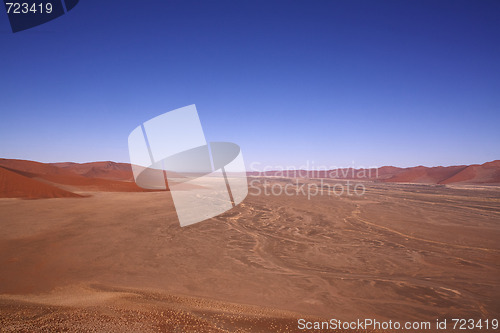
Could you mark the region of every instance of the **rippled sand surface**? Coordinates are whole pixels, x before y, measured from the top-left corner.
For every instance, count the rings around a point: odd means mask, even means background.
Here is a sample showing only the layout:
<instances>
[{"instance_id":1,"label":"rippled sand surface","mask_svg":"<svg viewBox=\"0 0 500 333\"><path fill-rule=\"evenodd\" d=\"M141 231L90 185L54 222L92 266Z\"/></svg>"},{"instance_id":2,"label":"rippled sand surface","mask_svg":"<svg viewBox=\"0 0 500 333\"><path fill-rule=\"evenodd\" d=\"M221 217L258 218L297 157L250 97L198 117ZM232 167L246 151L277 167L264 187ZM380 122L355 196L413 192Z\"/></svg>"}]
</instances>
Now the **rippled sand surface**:
<instances>
[{"instance_id":1,"label":"rippled sand surface","mask_svg":"<svg viewBox=\"0 0 500 333\"><path fill-rule=\"evenodd\" d=\"M63 198L36 200L0 199L1 224L0 243L0 325L6 331L58 330L143 331L167 331L232 332L237 331L284 332L297 330L297 318L338 318L344 320L375 318L382 320L434 320L438 318L495 318L500 312L500 189L496 187L407 185L367 183L364 196L333 195L327 188L309 200L299 192L294 195L249 195L242 204L221 216L181 229L168 192L131 193L89 192L91 196L83 199ZM270 184L288 184L289 179L269 179ZM301 180L306 185L317 180Z\"/></svg>"}]
</instances>

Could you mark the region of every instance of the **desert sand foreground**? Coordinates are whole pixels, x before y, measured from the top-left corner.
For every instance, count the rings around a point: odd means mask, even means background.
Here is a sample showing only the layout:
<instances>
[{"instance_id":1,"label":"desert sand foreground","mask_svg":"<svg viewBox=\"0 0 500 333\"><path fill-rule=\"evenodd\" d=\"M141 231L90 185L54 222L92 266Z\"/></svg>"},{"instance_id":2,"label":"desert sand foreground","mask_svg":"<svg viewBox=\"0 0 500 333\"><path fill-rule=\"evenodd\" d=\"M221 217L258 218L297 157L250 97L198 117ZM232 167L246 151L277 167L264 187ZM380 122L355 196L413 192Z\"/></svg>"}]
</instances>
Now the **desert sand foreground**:
<instances>
[{"instance_id":1,"label":"desert sand foreground","mask_svg":"<svg viewBox=\"0 0 500 333\"><path fill-rule=\"evenodd\" d=\"M55 290L48 294L18 296L4 295L0 300L1 317L0 322L3 331L22 331L26 332L41 331L104 332L245 332L249 331L270 332L285 332L294 331L299 317L312 321L317 321L322 319L286 311L186 296L174 296L163 293L140 290L112 288L95 285L88 286L74 286Z\"/></svg>"},{"instance_id":2,"label":"desert sand foreground","mask_svg":"<svg viewBox=\"0 0 500 333\"><path fill-rule=\"evenodd\" d=\"M184 228L179 226L169 192L77 192L84 198L60 198L31 200L0 198L1 231L0 236L0 326L2 331L93 331L240 332L295 332L298 318L314 318L350 320L369 318L397 321L432 321L447 318L500 318L500 188L495 186L421 185L365 182L366 192L363 196L333 195L326 190L308 199L299 192L295 195L257 195L253 189L242 204L218 217ZM291 179L253 178L264 184L297 184ZM317 183L317 180L300 180L304 184Z\"/></svg>"}]
</instances>

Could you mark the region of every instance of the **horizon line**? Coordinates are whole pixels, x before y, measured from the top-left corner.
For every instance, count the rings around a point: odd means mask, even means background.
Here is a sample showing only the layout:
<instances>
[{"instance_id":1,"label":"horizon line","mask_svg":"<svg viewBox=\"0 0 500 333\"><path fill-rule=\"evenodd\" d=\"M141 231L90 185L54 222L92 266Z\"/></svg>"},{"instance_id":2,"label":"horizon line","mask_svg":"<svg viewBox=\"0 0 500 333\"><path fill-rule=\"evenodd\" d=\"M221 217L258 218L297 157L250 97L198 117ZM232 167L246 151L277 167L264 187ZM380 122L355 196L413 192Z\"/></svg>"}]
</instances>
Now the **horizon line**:
<instances>
[{"instance_id":1,"label":"horizon line","mask_svg":"<svg viewBox=\"0 0 500 333\"><path fill-rule=\"evenodd\" d=\"M247 173L252 172L262 172L285 171L328 171L338 169L346 169L363 170L376 169L384 167L393 167L403 169L422 167L428 168L451 167L482 165L488 163L500 161L500 158L481 163L463 164L439 165L431 166L423 165L405 166L407 167L391 165L373 166L366 167L362 166L357 167L349 166L333 166L335 165L325 166L328 167L323 169L321 165L319 169L308 169L298 168L294 169L283 166L283 169L272 169L264 171L262 170L258 170L246 171ZM52 162L44 162L40 161L23 159L19 158L12 158L0 157L0 159L9 160L26 161L39 163L46 164L55 164L66 163L79 164L102 163L110 162L112 163L133 165L129 162L123 162L107 160L102 160L83 162L64 161ZM280 167L277 165L273 165L273 167ZM249 164L256 163L255 162Z\"/></svg>"}]
</instances>

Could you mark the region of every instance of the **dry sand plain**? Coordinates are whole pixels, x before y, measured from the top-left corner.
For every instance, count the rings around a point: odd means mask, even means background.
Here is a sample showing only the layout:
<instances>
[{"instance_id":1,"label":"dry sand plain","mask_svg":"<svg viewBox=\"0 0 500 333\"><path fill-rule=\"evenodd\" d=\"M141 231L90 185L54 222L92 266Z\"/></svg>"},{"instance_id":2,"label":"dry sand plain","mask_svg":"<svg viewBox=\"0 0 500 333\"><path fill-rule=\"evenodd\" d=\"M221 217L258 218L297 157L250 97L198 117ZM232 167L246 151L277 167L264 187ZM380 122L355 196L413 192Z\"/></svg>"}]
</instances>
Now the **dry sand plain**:
<instances>
[{"instance_id":1,"label":"dry sand plain","mask_svg":"<svg viewBox=\"0 0 500 333\"><path fill-rule=\"evenodd\" d=\"M90 197L30 200L0 199L0 331L113 331L280 332L297 331L297 318L408 320L434 321L438 318L500 318L500 188L492 186L450 186L367 183L364 196L317 195L309 200L301 194L290 196L249 195L242 204L220 216L188 227L179 227L169 192L122 193L104 192L79 192ZM271 184L287 184L288 179L268 179Z\"/></svg>"}]
</instances>

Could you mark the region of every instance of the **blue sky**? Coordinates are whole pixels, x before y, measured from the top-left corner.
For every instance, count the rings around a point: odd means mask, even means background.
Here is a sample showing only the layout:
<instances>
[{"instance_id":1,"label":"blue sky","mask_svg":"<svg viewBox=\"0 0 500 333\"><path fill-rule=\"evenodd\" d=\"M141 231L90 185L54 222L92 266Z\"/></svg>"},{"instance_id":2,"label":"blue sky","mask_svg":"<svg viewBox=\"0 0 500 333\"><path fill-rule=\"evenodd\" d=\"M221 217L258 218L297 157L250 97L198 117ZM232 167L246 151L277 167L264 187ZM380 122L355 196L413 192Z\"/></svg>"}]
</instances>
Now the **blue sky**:
<instances>
[{"instance_id":1,"label":"blue sky","mask_svg":"<svg viewBox=\"0 0 500 333\"><path fill-rule=\"evenodd\" d=\"M0 157L27 159L46 162L110 160L128 162L127 136L137 125L164 112L195 103L208 141L232 141L241 146L247 165L301 166L308 162L317 166L446 165L481 163L500 158L500 2L494 1L110 1L81 0L78 6L67 14L44 25L15 34L11 33L6 14L0 13L1 64L0 91Z\"/></svg>"}]
</instances>

